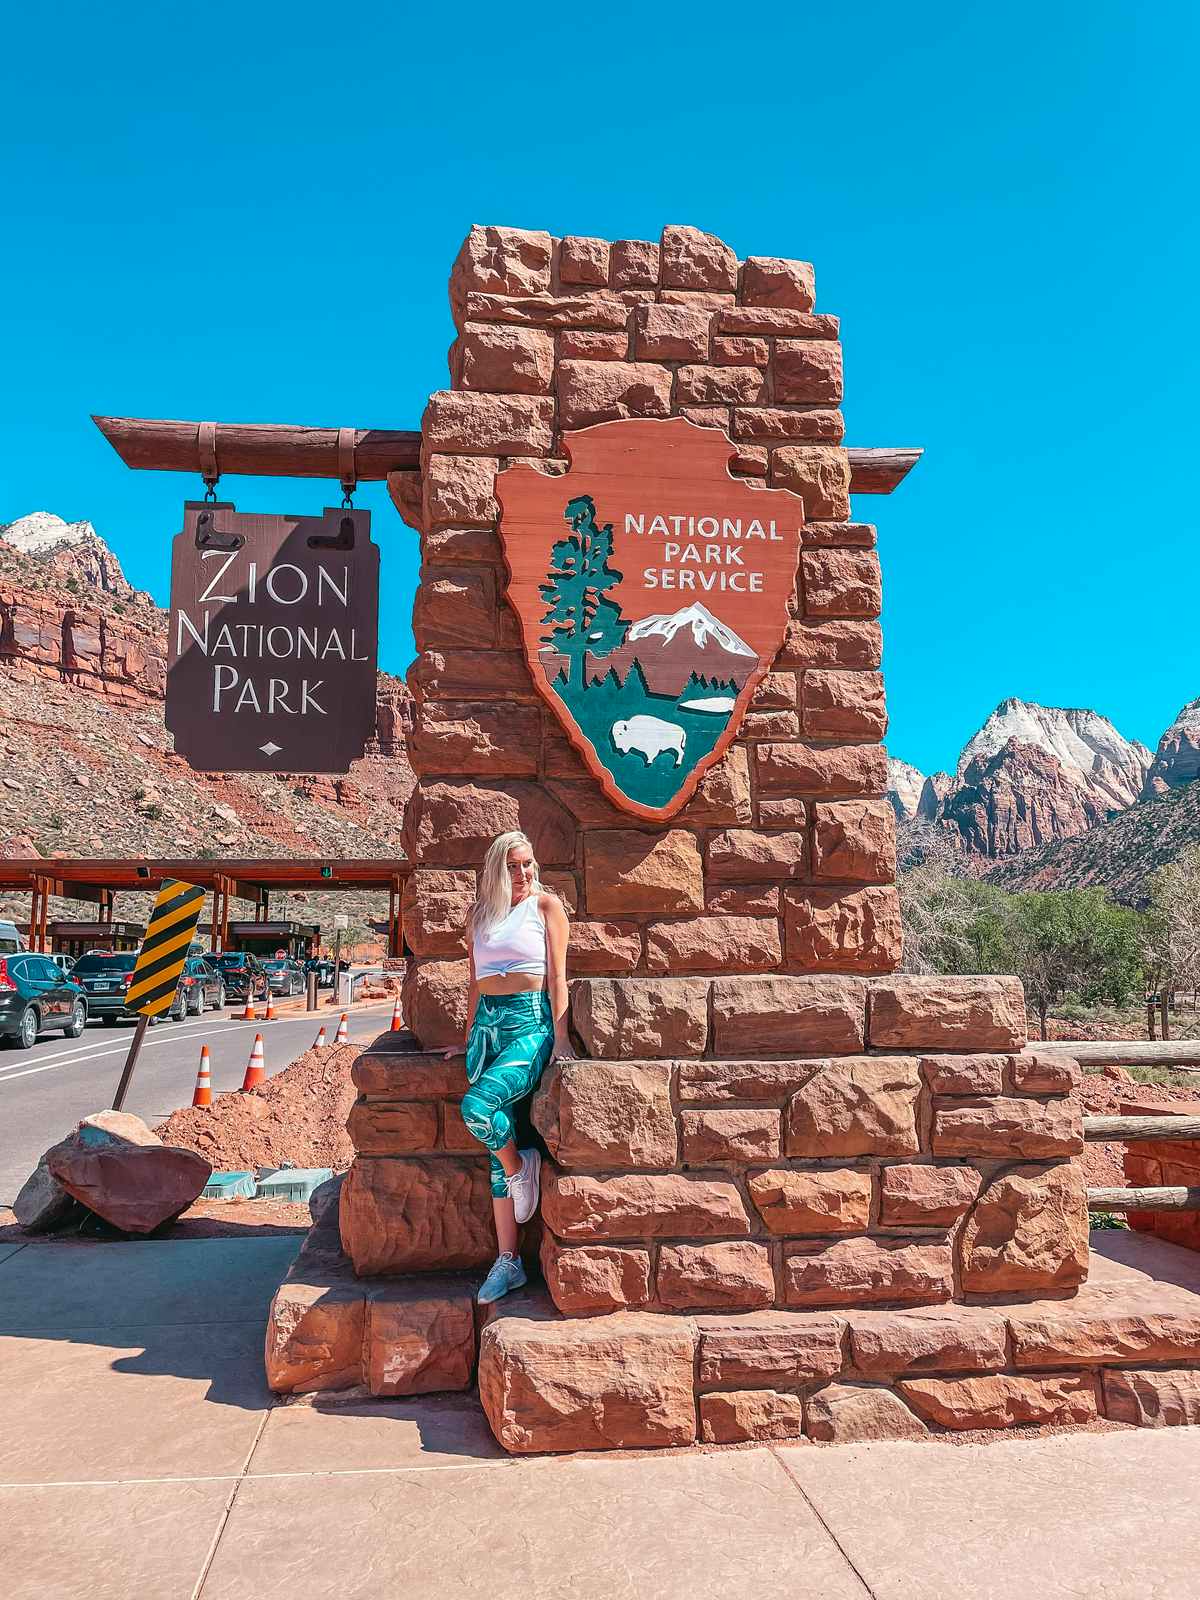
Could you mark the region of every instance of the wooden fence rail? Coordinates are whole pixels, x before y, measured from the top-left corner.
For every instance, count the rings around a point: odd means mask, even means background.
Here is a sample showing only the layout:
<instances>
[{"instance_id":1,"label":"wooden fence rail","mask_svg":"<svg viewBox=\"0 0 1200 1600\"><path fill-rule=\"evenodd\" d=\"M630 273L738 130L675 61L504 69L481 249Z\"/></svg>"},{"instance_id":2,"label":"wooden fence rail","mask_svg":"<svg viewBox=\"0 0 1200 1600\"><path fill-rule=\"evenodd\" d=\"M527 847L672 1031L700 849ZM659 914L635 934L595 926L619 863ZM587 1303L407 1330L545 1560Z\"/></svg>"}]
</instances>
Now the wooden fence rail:
<instances>
[{"instance_id":1,"label":"wooden fence rail","mask_svg":"<svg viewBox=\"0 0 1200 1600\"><path fill-rule=\"evenodd\" d=\"M1190 1187L1155 1186L1151 1187L1109 1188L1090 1188L1087 1192L1088 1210L1117 1212L1138 1211L1200 1211L1200 1188Z\"/></svg>"},{"instance_id":2,"label":"wooden fence rail","mask_svg":"<svg viewBox=\"0 0 1200 1600\"><path fill-rule=\"evenodd\" d=\"M1128 1116L1083 1116L1083 1138L1090 1142L1170 1142L1200 1141L1200 1116L1175 1116L1132 1115Z\"/></svg>"}]
</instances>

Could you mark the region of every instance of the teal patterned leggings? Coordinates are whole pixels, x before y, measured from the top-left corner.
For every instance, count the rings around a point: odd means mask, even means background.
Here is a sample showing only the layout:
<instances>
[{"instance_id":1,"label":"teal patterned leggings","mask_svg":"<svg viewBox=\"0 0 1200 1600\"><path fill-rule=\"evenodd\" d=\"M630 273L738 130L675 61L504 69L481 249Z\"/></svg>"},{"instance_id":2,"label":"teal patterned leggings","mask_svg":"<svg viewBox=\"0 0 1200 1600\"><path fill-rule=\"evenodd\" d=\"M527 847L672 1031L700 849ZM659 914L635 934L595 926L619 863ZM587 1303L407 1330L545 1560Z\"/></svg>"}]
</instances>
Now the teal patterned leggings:
<instances>
[{"instance_id":1,"label":"teal patterned leggings","mask_svg":"<svg viewBox=\"0 0 1200 1600\"><path fill-rule=\"evenodd\" d=\"M496 1199L508 1196L504 1171L495 1153L513 1140L515 1133L514 1113L520 1102L535 1092L552 1051L555 1030L548 996L544 990L508 995L480 995L467 1045L466 1064L469 1087L460 1105L466 1129L490 1151L491 1192Z\"/></svg>"}]
</instances>

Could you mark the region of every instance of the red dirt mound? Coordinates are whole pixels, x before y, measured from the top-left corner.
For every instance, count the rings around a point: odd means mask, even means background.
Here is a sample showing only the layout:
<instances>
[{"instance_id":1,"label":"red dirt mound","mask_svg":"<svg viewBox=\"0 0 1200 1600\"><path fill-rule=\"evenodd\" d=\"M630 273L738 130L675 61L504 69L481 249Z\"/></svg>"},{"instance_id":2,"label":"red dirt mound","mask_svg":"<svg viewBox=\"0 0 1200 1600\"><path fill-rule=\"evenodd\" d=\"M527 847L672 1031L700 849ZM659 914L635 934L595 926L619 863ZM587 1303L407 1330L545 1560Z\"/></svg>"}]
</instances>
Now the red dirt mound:
<instances>
[{"instance_id":1,"label":"red dirt mound","mask_svg":"<svg viewBox=\"0 0 1200 1600\"><path fill-rule=\"evenodd\" d=\"M188 1108L176 1112L154 1130L165 1142L201 1153L219 1171L241 1170L290 1162L293 1166L348 1169L355 1152L344 1127L357 1093L350 1080L351 1067L362 1051L358 1045L346 1045L307 1051L256 1091L226 1093L215 1098L211 1108Z\"/></svg>"}]
</instances>

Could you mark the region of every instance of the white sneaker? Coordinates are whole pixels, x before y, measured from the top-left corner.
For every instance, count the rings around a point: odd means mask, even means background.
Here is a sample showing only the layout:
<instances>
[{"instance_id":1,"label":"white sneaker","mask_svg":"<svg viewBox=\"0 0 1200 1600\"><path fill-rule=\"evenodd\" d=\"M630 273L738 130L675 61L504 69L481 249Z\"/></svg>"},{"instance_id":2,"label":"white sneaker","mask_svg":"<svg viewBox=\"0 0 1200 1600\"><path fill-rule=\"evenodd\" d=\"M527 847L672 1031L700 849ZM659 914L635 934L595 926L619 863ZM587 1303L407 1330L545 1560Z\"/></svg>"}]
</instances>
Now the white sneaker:
<instances>
[{"instance_id":1,"label":"white sneaker","mask_svg":"<svg viewBox=\"0 0 1200 1600\"><path fill-rule=\"evenodd\" d=\"M521 1162L520 1172L507 1178L508 1195L514 1202L515 1219L518 1224L526 1223L537 1211L540 1192L540 1178L541 1154L535 1149L518 1152Z\"/></svg>"},{"instance_id":2,"label":"white sneaker","mask_svg":"<svg viewBox=\"0 0 1200 1600\"><path fill-rule=\"evenodd\" d=\"M477 1294L477 1302L482 1305L494 1303L512 1291L525 1285L528 1277L519 1258L502 1253L497 1258Z\"/></svg>"}]
</instances>

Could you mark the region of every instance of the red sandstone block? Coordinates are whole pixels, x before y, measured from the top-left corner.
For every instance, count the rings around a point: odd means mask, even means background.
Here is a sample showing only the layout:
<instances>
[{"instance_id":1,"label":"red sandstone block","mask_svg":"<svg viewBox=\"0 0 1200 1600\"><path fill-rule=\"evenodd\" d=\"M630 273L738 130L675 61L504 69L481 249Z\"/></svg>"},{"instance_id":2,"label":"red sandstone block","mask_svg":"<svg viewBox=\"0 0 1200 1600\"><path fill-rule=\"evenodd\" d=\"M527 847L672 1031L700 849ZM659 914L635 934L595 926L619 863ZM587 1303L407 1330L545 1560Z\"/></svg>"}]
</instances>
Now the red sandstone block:
<instances>
[{"instance_id":1,"label":"red sandstone block","mask_svg":"<svg viewBox=\"0 0 1200 1600\"><path fill-rule=\"evenodd\" d=\"M307 1393L351 1387L364 1382L363 1343L366 1312L366 1291L349 1270L293 1269L304 1275L286 1278L274 1296L268 1318L265 1351L267 1385L277 1393Z\"/></svg>"},{"instance_id":2,"label":"red sandstone block","mask_svg":"<svg viewBox=\"0 0 1200 1600\"><path fill-rule=\"evenodd\" d=\"M550 452L553 437L554 407L552 399L534 396L489 394L443 391L430 396L422 424L425 445L432 450L494 456L547 456Z\"/></svg>"},{"instance_id":3,"label":"red sandstone block","mask_svg":"<svg viewBox=\"0 0 1200 1600\"><path fill-rule=\"evenodd\" d=\"M884 1166L881 1175L881 1223L888 1225L950 1226L967 1211L977 1198L982 1181L980 1173L972 1167L960 1166L937 1167L914 1164Z\"/></svg>"},{"instance_id":4,"label":"red sandstone block","mask_svg":"<svg viewBox=\"0 0 1200 1600\"><path fill-rule=\"evenodd\" d=\"M755 917L767 917L777 915L780 909L780 891L778 885L732 885L709 887L706 891L706 909L713 914Z\"/></svg>"},{"instance_id":5,"label":"red sandstone block","mask_svg":"<svg viewBox=\"0 0 1200 1600\"><path fill-rule=\"evenodd\" d=\"M890 884L895 876L896 848L896 818L890 803L885 800L859 799L813 805L813 875L816 879L883 884Z\"/></svg>"},{"instance_id":6,"label":"red sandstone block","mask_svg":"<svg viewBox=\"0 0 1200 1600\"><path fill-rule=\"evenodd\" d=\"M406 1024L425 1049L460 1046L465 1034L466 1012L466 987L470 979L467 960L434 960L410 963L403 980L402 1005Z\"/></svg>"},{"instance_id":7,"label":"red sandstone block","mask_svg":"<svg viewBox=\"0 0 1200 1600\"><path fill-rule=\"evenodd\" d=\"M426 700L419 704L407 749L415 771L422 774L499 776L503 774L536 777L540 714L536 707L491 701L445 702Z\"/></svg>"},{"instance_id":8,"label":"red sandstone block","mask_svg":"<svg viewBox=\"0 0 1200 1600\"><path fill-rule=\"evenodd\" d=\"M898 894L891 885L852 890L787 890L784 898L785 960L790 967L808 971L850 971L862 973L882 973L894 970L901 960L903 937Z\"/></svg>"},{"instance_id":9,"label":"red sandstone block","mask_svg":"<svg viewBox=\"0 0 1200 1600\"><path fill-rule=\"evenodd\" d=\"M953 1292L952 1252L949 1244L930 1239L911 1240L858 1236L826 1244L794 1244L786 1247L785 1276L787 1303L793 1306L853 1306L871 1302L922 1303L949 1301Z\"/></svg>"},{"instance_id":10,"label":"red sandstone block","mask_svg":"<svg viewBox=\"0 0 1200 1600\"><path fill-rule=\"evenodd\" d=\"M758 801L756 809L756 820L760 828L802 829L806 825L807 815L805 802L797 798L763 798Z\"/></svg>"},{"instance_id":11,"label":"red sandstone block","mask_svg":"<svg viewBox=\"0 0 1200 1600\"><path fill-rule=\"evenodd\" d=\"M589 1056L611 1059L671 1058L703 1053L707 1044L709 979L699 978L586 978L575 981L572 992L572 1020Z\"/></svg>"},{"instance_id":12,"label":"red sandstone block","mask_svg":"<svg viewBox=\"0 0 1200 1600\"><path fill-rule=\"evenodd\" d=\"M870 1220L872 1181L870 1172L847 1168L778 1168L749 1174L748 1185L752 1201L771 1233L787 1236L816 1235L844 1235L866 1233Z\"/></svg>"},{"instance_id":13,"label":"red sandstone block","mask_svg":"<svg viewBox=\"0 0 1200 1600\"><path fill-rule=\"evenodd\" d=\"M870 1041L873 1047L999 1051L1019 1049L1024 1045L1026 1029L1023 993L1019 979L1003 977L905 977L876 980L871 987Z\"/></svg>"},{"instance_id":14,"label":"red sandstone block","mask_svg":"<svg viewBox=\"0 0 1200 1600\"><path fill-rule=\"evenodd\" d=\"M558 1310L568 1316L590 1316L643 1307L650 1298L650 1253L644 1249L604 1246L563 1246L548 1232L543 1234L541 1261L547 1288Z\"/></svg>"},{"instance_id":15,"label":"red sandstone block","mask_svg":"<svg viewBox=\"0 0 1200 1600\"><path fill-rule=\"evenodd\" d=\"M460 561L485 564L492 567L501 567L503 558L499 541L492 529L444 527L425 534L421 543L422 558L431 564L438 565Z\"/></svg>"},{"instance_id":16,"label":"red sandstone block","mask_svg":"<svg viewBox=\"0 0 1200 1600\"><path fill-rule=\"evenodd\" d=\"M721 334L790 336L807 340L820 339L837 340L839 333L839 317L827 314L806 313L790 309L742 306L720 310L716 320L716 331Z\"/></svg>"},{"instance_id":17,"label":"red sandstone block","mask_svg":"<svg viewBox=\"0 0 1200 1600\"><path fill-rule=\"evenodd\" d=\"M877 555L870 551L825 548L804 551L801 556L805 615L811 618L854 617L876 618L880 613L882 600L880 567Z\"/></svg>"},{"instance_id":18,"label":"red sandstone block","mask_svg":"<svg viewBox=\"0 0 1200 1600\"><path fill-rule=\"evenodd\" d=\"M762 306L791 309L802 312L810 312L815 301L815 273L811 263L787 259L753 256L747 258L743 270L741 297L747 306Z\"/></svg>"},{"instance_id":19,"label":"red sandstone block","mask_svg":"<svg viewBox=\"0 0 1200 1600\"><path fill-rule=\"evenodd\" d=\"M795 673L783 671L771 671L765 675L758 685L751 700L752 707L759 709L793 708L797 703L798 689L798 681Z\"/></svg>"},{"instance_id":20,"label":"red sandstone block","mask_svg":"<svg viewBox=\"0 0 1200 1600\"><path fill-rule=\"evenodd\" d=\"M736 451L729 462L729 470L736 475L766 478L769 468L769 456L765 448L742 445Z\"/></svg>"},{"instance_id":21,"label":"red sandstone block","mask_svg":"<svg viewBox=\"0 0 1200 1600\"><path fill-rule=\"evenodd\" d=\"M783 644L776 662L807 668L869 670L879 668L882 652L882 635L879 623L871 620L829 620L819 621L793 619L788 623Z\"/></svg>"},{"instance_id":22,"label":"red sandstone block","mask_svg":"<svg viewBox=\"0 0 1200 1600\"><path fill-rule=\"evenodd\" d=\"M754 751L756 777L763 793L798 794L823 797L881 794L886 787L886 752L879 744L822 746L799 742L759 744Z\"/></svg>"},{"instance_id":23,"label":"red sandstone block","mask_svg":"<svg viewBox=\"0 0 1200 1600\"><path fill-rule=\"evenodd\" d=\"M646 931L646 965L649 972L661 974L715 973L735 971L759 971L777 966L782 955L778 920L774 918L728 915L706 915L701 917L653 924Z\"/></svg>"},{"instance_id":24,"label":"red sandstone block","mask_svg":"<svg viewBox=\"0 0 1200 1600\"><path fill-rule=\"evenodd\" d=\"M923 1057L922 1064L924 1077L932 1093L941 1096L954 1096L994 1095L1002 1093L1004 1072L1007 1058L999 1055L948 1055Z\"/></svg>"},{"instance_id":25,"label":"red sandstone block","mask_svg":"<svg viewBox=\"0 0 1200 1600\"><path fill-rule=\"evenodd\" d=\"M548 1069L531 1107L534 1124L545 1139L550 1153L561 1167L573 1169L664 1169L674 1167L678 1158L677 1130L671 1100L671 1065L658 1061L590 1061L580 1062L564 1061Z\"/></svg>"},{"instance_id":26,"label":"red sandstone block","mask_svg":"<svg viewBox=\"0 0 1200 1600\"><path fill-rule=\"evenodd\" d=\"M735 336L715 337L712 344L712 360L714 364L721 365L767 367L770 354L770 345L766 339Z\"/></svg>"},{"instance_id":27,"label":"red sandstone block","mask_svg":"<svg viewBox=\"0 0 1200 1600\"><path fill-rule=\"evenodd\" d=\"M643 956L640 924L624 921L572 920L567 959L569 976L614 975L634 971Z\"/></svg>"},{"instance_id":28,"label":"red sandstone block","mask_svg":"<svg viewBox=\"0 0 1200 1600\"><path fill-rule=\"evenodd\" d=\"M733 413L733 431L736 438L775 443L797 440L816 441L840 444L845 432L844 418L839 410L824 408L803 408L791 409L759 407L754 408L738 407Z\"/></svg>"},{"instance_id":29,"label":"red sandstone block","mask_svg":"<svg viewBox=\"0 0 1200 1600\"><path fill-rule=\"evenodd\" d=\"M761 1244L740 1240L699 1245L664 1245L659 1253L656 1281L657 1298L664 1305L674 1309L751 1309L773 1305L776 1295L774 1275L767 1248Z\"/></svg>"},{"instance_id":30,"label":"red sandstone block","mask_svg":"<svg viewBox=\"0 0 1200 1600\"><path fill-rule=\"evenodd\" d=\"M798 404L840 404L843 392L842 350L838 341L781 340L776 341L773 366L775 398L779 401Z\"/></svg>"},{"instance_id":31,"label":"red sandstone block","mask_svg":"<svg viewBox=\"0 0 1200 1600\"><path fill-rule=\"evenodd\" d=\"M1109 1368L1102 1373L1105 1414L1109 1419L1147 1427L1194 1425L1200 1422L1200 1372L1193 1368L1178 1368L1171 1370L1117 1370ZM1194 1346L1189 1353L1194 1357Z\"/></svg>"},{"instance_id":32,"label":"red sandstone block","mask_svg":"<svg viewBox=\"0 0 1200 1600\"><path fill-rule=\"evenodd\" d=\"M512 1453L677 1446L695 1442L697 1424L692 1372L697 1334L689 1321L634 1313L567 1321L512 1313L507 1304L482 1333L479 1368L480 1399L497 1440Z\"/></svg>"},{"instance_id":33,"label":"red sandstone block","mask_svg":"<svg viewBox=\"0 0 1200 1600\"><path fill-rule=\"evenodd\" d=\"M427 957L460 957L465 955L465 924L476 892L475 873L417 869L406 879L402 899L402 914L405 940L415 955Z\"/></svg>"},{"instance_id":34,"label":"red sandstone block","mask_svg":"<svg viewBox=\"0 0 1200 1600\"><path fill-rule=\"evenodd\" d=\"M1008 1365L1006 1307L992 1308L954 1305L943 1307L913 1308L902 1310L851 1310L846 1313L854 1369L867 1377L880 1377L898 1374L946 1371L994 1370Z\"/></svg>"},{"instance_id":35,"label":"red sandstone block","mask_svg":"<svg viewBox=\"0 0 1200 1600\"><path fill-rule=\"evenodd\" d=\"M855 672L814 668L805 672L801 691L803 730L807 737L825 739L882 739L887 729L886 702L882 675L876 672Z\"/></svg>"},{"instance_id":36,"label":"red sandstone block","mask_svg":"<svg viewBox=\"0 0 1200 1600\"><path fill-rule=\"evenodd\" d=\"M749 1222L740 1194L733 1182L679 1173L588 1175L562 1172L549 1165L544 1175L541 1205L544 1222L560 1240L587 1243L611 1240L647 1240L655 1238L725 1238L749 1235Z\"/></svg>"},{"instance_id":37,"label":"red sandstone block","mask_svg":"<svg viewBox=\"0 0 1200 1600\"><path fill-rule=\"evenodd\" d=\"M921 1085L918 1061L911 1057L853 1056L819 1063L818 1069L789 1101L785 1138L788 1155L812 1160L861 1156L914 1155L921 1149L918 1113Z\"/></svg>"},{"instance_id":38,"label":"red sandstone block","mask_svg":"<svg viewBox=\"0 0 1200 1600\"><path fill-rule=\"evenodd\" d=\"M660 271L660 252L658 244L640 240L620 240L611 245L610 283L614 289L657 285Z\"/></svg>"},{"instance_id":39,"label":"red sandstone block","mask_svg":"<svg viewBox=\"0 0 1200 1600\"><path fill-rule=\"evenodd\" d=\"M535 394L548 392L554 368L554 341L552 335L541 330L500 325L467 323L451 355L458 374L458 386L464 389Z\"/></svg>"},{"instance_id":40,"label":"red sandstone block","mask_svg":"<svg viewBox=\"0 0 1200 1600\"><path fill-rule=\"evenodd\" d=\"M562 239L559 250L559 277L563 284L595 286L603 287L608 283L610 250L609 242L599 238L576 236L567 236Z\"/></svg>"},{"instance_id":41,"label":"red sandstone block","mask_svg":"<svg viewBox=\"0 0 1200 1600\"><path fill-rule=\"evenodd\" d=\"M1087 1277L1089 1257L1086 1185L1080 1163L1067 1160L1054 1165L1004 1166L984 1189L959 1234L960 1274L963 1290L972 1294L1055 1294L1076 1289Z\"/></svg>"},{"instance_id":42,"label":"red sandstone block","mask_svg":"<svg viewBox=\"0 0 1200 1600\"><path fill-rule=\"evenodd\" d=\"M592 830L585 838L586 897L589 911L597 914L670 915L702 910L704 899L703 866L696 838L689 830L674 828L657 834L628 829Z\"/></svg>"},{"instance_id":43,"label":"red sandstone block","mask_svg":"<svg viewBox=\"0 0 1200 1600\"><path fill-rule=\"evenodd\" d=\"M679 406L678 414L698 426L716 428L728 431L730 408L726 406L707 406L703 407Z\"/></svg>"},{"instance_id":44,"label":"red sandstone block","mask_svg":"<svg viewBox=\"0 0 1200 1600\"><path fill-rule=\"evenodd\" d=\"M357 1153L365 1155L392 1155L426 1153L437 1150L439 1133L437 1106L432 1102L423 1101L395 1104L358 1100L352 1108L347 1123L347 1130Z\"/></svg>"},{"instance_id":45,"label":"red sandstone block","mask_svg":"<svg viewBox=\"0 0 1200 1600\"><path fill-rule=\"evenodd\" d=\"M502 295L528 295L549 289L552 242L549 233L501 227L475 225L470 231L453 266L450 283L451 302L460 311L466 295L473 291Z\"/></svg>"},{"instance_id":46,"label":"red sandstone block","mask_svg":"<svg viewBox=\"0 0 1200 1600\"><path fill-rule=\"evenodd\" d=\"M845 1362L846 1322L840 1317L797 1316L781 1311L763 1310L740 1315L700 1316L696 1319L700 1340L698 1380L701 1387L740 1384L760 1390L765 1384L800 1385L838 1375Z\"/></svg>"},{"instance_id":47,"label":"red sandstone block","mask_svg":"<svg viewBox=\"0 0 1200 1600\"><path fill-rule=\"evenodd\" d=\"M359 1157L343 1183L340 1201L341 1241L359 1276L405 1272L470 1269L486 1265L494 1258L495 1242L486 1161L476 1157Z\"/></svg>"},{"instance_id":48,"label":"red sandstone block","mask_svg":"<svg viewBox=\"0 0 1200 1600\"><path fill-rule=\"evenodd\" d=\"M468 1390L472 1383L476 1350L472 1284L434 1275L372 1286L366 1301L365 1360L367 1386L372 1396L392 1396Z\"/></svg>"},{"instance_id":49,"label":"red sandstone block","mask_svg":"<svg viewBox=\"0 0 1200 1600\"><path fill-rule=\"evenodd\" d=\"M1078 1087L1080 1080L1080 1068L1078 1062L1062 1056L1037 1053L1036 1048L1027 1050L1010 1058L1009 1067L1012 1086L1019 1093L1038 1095L1071 1093Z\"/></svg>"},{"instance_id":50,"label":"red sandstone block","mask_svg":"<svg viewBox=\"0 0 1200 1600\"><path fill-rule=\"evenodd\" d=\"M733 251L716 237L689 226L667 225L661 235L662 284L665 288L728 291L735 290L737 282L737 258Z\"/></svg>"},{"instance_id":51,"label":"red sandstone block","mask_svg":"<svg viewBox=\"0 0 1200 1600\"><path fill-rule=\"evenodd\" d=\"M850 516L850 472L848 458L844 450L832 445L813 444L783 446L774 450L772 457L772 480L775 486L788 489L802 498L806 518L815 520L846 521Z\"/></svg>"},{"instance_id":52,"label":"red sandstone block","mask_svg":"<svg viewBox=\"0 0 1200 1600\"><path fill-rule=\"evenodd\" d=\"M710 314L705 308L649 303L636 308L634 315L635 349L639 360L705 361L708 355Z\"/></svg>"},{"instance_id":53,"label":"red sandstone block","mask_svg":"<svg viewBox=\"0 0 1200 1600\"><path fill-rule=\"evenodd\" d=\"M461 1097L467 1086L463 1056L447 1060L441 1050L392 1054L375 1054L369 1051L358 1057L351 1066L351 1081L363 1095L393 1099L418 1100L438 1100L445 1096Z\"/></svg>"},{"instance_id":54,"label":"red sandstone block","mask_svg":"<svg viewBox=\"0 0 1200 1600\"><path fill-rule=\"evenodd\" d=\"M796 710L747 711L743 719L740 735L745 740L781 740L800 737L799 714Z\"/></svg>"},{"instance_id":55,"label":"red sandstone block","mask_svg":"<svg viewBox=\"0 0 1200 1600\"><path fill-rule=\"evenodd\" d=\"M424 500L427 529L450 524L490 528L498 520L499 508L493 492L495 476L499 466L498 458L482 456L465 457L449 454L434 453L427 455L423 471Z\"/></svg>"},{"instance_id":56,"label":"red sandstone block","mask_svg":"<svg viewBox=\"0 0 1200 1600\"><path fill-rule=\"evenodd\" d=\"M862 523L810 521L806 523L802 531L804 547L849 547L872 549L877 543L875 525Z\"/></svg>"},{"instance_id":57,"label":"red sandstone block","mask_svg":"<svg viewBox=\"0 0 1200 1600\"><path fill-rule=\"evenodd\" d=\"M1007 1427L1019 1424L1080 1424L1094 1420L1098 1414L1096 1380L1090 1375L1071 1374L1013 1375L998 1373L957 1378L924 1378L901 1381L897 1388L916 1411L930 1421L954 1431Z\"/></svg>"},{"instance_id":58,"label":"red sandstone block","mask_svg":"<svg viewBox=\"0 0 1200 1600\"><path fill-rule=\"evenodd\" d=\"M629 355L629 335L625 332L601 332L564 329L559 335L559 359L604 360L626 360Z\"/></svg>"},{"instance_id":59,"label":"red sandstone block","mask_svg":"<svg viewBox=\"0 0 1200 1600\"><path fill-rule=\"evenodd\" d=\"M1045 1101L1003 1096L977 1098L935 1102L932 1144L934 1155L1009 1159L1047 1159L1082 1153L1084 1146L1079 1101L1063 1098Z\"/></svg>"},{"instance_id":60,"label":"red sandstone block","mask_svg":"<svg viewBox=\"0 0 1200 1600\"><path fill-rule=\"evenodd\" d=\"M595 292L562 296L542 295L524 298L507 299L485 294L469 293L466 299L466 316L472 322L502 322L534 327L557 329L570 328L618 331L626 329L629 307L619 295Z\"/></svg>"},{"instance_id":61,"label":"red sandstone block","mask_svg":"<svg viewBox=\"0 0 1200 1600\"><path fill-rule=\"evenodd\" d=\"M732 366L690 365L679 368L676 378L675 396L678 404L705 405L711 404L754 405L765 396L765 380L762 372L756 366Z\"/></svg>"},{"instance_id":62,"label":"red sandstone block","mask_svg":"<svg viewBox=\"0 0 1200 1600\"><path fill-rule=\"evenodd\" d=\"M432 650L467 645L478 647L494 640L496 624L496 586L494 573L488 569L468 569L452 566L443 569L424 567L413 605L413 631L418 650Z\"/></svg>"},{"instance_id":63,"label":"red sandstone block","mask_svg":"<svg viewBox=\"0 0 1200 1600\"><path fill-rule=\"evenodd\" d=\"M807 842L804 832L764 831L749 829L728 829L709 838L706 867L709 880L757 882L803 878L807 870Z\"/></svg>"},{"instance_id":64,"label":"red sandstone block","mask_svg":"<svg viewBox=\"0 0 1200 1600\"><path fill-rule=\"evenodd\" d=\"M537 702L538 697L533 687L524 657L515 651L447 649L422 651L409 670L407 680L417 699L479 699L488 698Z\"/></svg>"},{"instance_id":65,"label":"red sandstone block","mask_svg":"<svg viewBox=\"0 0 1200 1600\"><path fill-rule=\"evenodd\" d=\"M443 1148L451 1152L465 1154L479 1154L479 1143L469 1132L462 1117L459 1101L462 1095L457 1100L443 1102L441 1108L442 1127L441 1140Z\"/></svg>"},{"instance_id":66,"label":"red sandstone block","mask_svg":"<svg viewBox=\"0 0 1200 1600\"><path fill-rule=\"evenodd\" d=\"M715 979L712 986L714 1052L719 1055L849 1054L862 1049L864 1033L865 987L861 979L836 976L747 976Z\"/></svg>"},{"instance_id":67,"label":"red sandstone block","mask_svg":"<svg viewBox=\"0 0 1200 1600\"><path fill-rule=\"evenodd\" d=\"M757 1109L685 1110L679 1115L683 1139L682 1152L685 1166L704 1166L716 1162L743 1162L776 1159L781 1152L781 1113L775 1110Z\"/></svg>"},{"instance_id":68,"label":"red sandstone block","mask_svg":"<svg viewBox=\"0 0 1200 1600\"><path fill-rule=\"evenodd\" d=\"M568 429L589 426L600 422L631 417L666 417L671 411L672 374L670 369L643 362L587 361L563 361L558 368L558 386L561 426Z\"/></svg>"},{"instance_id":69,"label":"red sandstone block","mask_svg":"<svg viewBox=\"0 0 1200 1600\"><path fill-rule=\"evenodd\" d=\"M820 1062L806 1059L776 1060L731 1060L680 1060L677 1065L679 1099L683 1104L758 1101L780 1104L805 1083L820 1066Z\"/></svg>"},{"instance_id":70,"label":"red sandstone block","mask_svg":"<svg viewBox=\"0 0 1200 1600\"><path fill-rule=\"evenodd\" d=\"M843 1444L860 1442L925 1438L928 1432L926 1426L895 1391L879 1384L841 1383L828 1385L808 1397L806 1404L806 1430L809 1437L820 1442Z\"/></svg>"},{"instance_id":71,"label":"red sandstone block","mask_svg":"<svg viewBox=\"0 0 1200 1600\"><path fill-rule=\"evenodd\" d=\"M770 1390L756 1389L702 1395L698 1401L702 1438L708 1443L732 1443L799 1438L803 1432L803 1402L799 1395Z\"/></svg>"}]
</instances>

